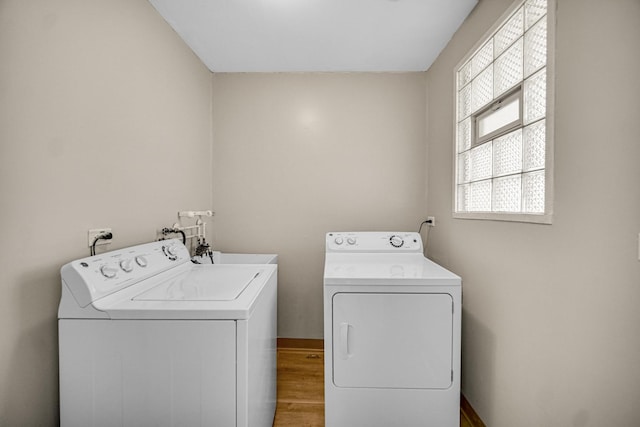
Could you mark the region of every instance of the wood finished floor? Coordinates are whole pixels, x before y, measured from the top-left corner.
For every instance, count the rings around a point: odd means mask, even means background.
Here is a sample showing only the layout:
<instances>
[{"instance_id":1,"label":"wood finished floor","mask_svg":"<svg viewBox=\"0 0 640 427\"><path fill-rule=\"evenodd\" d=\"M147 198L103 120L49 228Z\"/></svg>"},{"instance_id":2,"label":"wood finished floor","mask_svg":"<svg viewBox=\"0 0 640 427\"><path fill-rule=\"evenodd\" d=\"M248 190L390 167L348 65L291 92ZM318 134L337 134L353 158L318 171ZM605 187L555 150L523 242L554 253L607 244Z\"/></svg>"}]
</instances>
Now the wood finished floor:
<instances>
[{"instance_id":1,"label":"wood finished floor","mask_svg":"<svg viewBox=\"0 0 640 427\"><path fill-rule=\"evenodd\" d=\"M324 355L322 350L293 348L278 348L278 357L277 406L273 427L324 427ZM461 410L461 427L475 427ZM402 427L400 426L388 426L392 427Z\"/></svg>"}]
</instances>

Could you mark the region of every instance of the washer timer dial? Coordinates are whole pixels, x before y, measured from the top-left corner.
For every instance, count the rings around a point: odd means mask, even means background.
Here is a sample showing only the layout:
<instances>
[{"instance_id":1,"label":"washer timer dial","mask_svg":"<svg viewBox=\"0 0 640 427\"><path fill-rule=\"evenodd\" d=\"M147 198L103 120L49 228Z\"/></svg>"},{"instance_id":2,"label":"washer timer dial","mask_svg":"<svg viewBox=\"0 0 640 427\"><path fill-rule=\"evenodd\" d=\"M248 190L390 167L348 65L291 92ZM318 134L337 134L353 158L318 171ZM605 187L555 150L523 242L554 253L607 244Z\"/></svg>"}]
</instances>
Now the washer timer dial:
<instances>
[{"instance_id":1,"label":"washer timer dial","mask_svg":"<svg viewBox=\"0 0 640 427\"><path fill-rule=\"evenodd\" d=\"M167 245L162 247L163 252L168 259L173 261L177 260L178 256L178 252L175 246L171 245Z\"/></svg>"}]
</instances>

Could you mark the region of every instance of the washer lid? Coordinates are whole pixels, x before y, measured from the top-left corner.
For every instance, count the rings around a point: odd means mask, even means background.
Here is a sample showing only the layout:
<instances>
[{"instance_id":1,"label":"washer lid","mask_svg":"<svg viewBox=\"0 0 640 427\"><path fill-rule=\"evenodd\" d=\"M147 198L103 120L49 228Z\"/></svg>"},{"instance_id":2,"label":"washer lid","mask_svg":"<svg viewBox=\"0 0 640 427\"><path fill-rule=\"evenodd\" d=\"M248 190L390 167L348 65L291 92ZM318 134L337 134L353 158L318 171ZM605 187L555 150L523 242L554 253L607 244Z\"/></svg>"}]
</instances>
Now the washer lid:
<instances>
[{"instance_id":1,"label":"washer lid","mask_svg":"<svg viewBox=\"0 0 640 427\"><path fill-rule=\"evenodd\" d=\"M254 279L258 278L262 270L258 268L228 269L214 269L206 268L194 268L186 274L174 277L159 284L132 298L135 301L234 301Z\"/></svg>"}]
</instances>

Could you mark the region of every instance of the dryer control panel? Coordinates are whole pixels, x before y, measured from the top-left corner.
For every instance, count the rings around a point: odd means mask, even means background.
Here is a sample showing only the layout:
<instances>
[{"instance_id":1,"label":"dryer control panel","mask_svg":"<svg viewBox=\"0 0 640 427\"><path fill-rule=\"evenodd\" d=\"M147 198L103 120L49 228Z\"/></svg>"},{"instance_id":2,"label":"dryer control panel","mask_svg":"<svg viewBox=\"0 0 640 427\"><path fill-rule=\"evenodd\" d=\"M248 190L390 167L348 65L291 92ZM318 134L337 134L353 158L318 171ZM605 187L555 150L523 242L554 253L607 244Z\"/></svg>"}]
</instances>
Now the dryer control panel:
<instances>
[{"instance_id":1,"label":"dryer control panel","mask_svg":"<svg viewBox=\"0 0 640 427\"><path fill-rule=\"evenodd\" d=\"M423 248L421 236L416 232L331 232L326 234L326 252L359 253L359 252L370 253L423 253Z\"/></svg>"}]
</instances>

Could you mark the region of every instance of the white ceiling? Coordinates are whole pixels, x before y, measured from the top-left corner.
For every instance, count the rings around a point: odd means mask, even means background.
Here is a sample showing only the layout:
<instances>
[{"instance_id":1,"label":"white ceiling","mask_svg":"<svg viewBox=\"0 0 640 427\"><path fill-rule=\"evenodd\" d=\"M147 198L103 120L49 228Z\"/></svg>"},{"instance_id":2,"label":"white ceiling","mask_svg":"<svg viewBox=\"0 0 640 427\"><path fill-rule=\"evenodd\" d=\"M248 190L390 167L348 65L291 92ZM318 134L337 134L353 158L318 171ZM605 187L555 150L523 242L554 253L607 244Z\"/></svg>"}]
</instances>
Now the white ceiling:
<instances>
[{"instance_id":1,"label":"white ceiling","mask_svg":"<svg viewBox=\"0 0 640 427\"><path fill-rule=\"evenodd\" d=\"M382 72L423 71L429 67L476 4L478 0L149 0L158 11L212 72L346 72L353 71Z\"/></svg>"}]
</instances>

